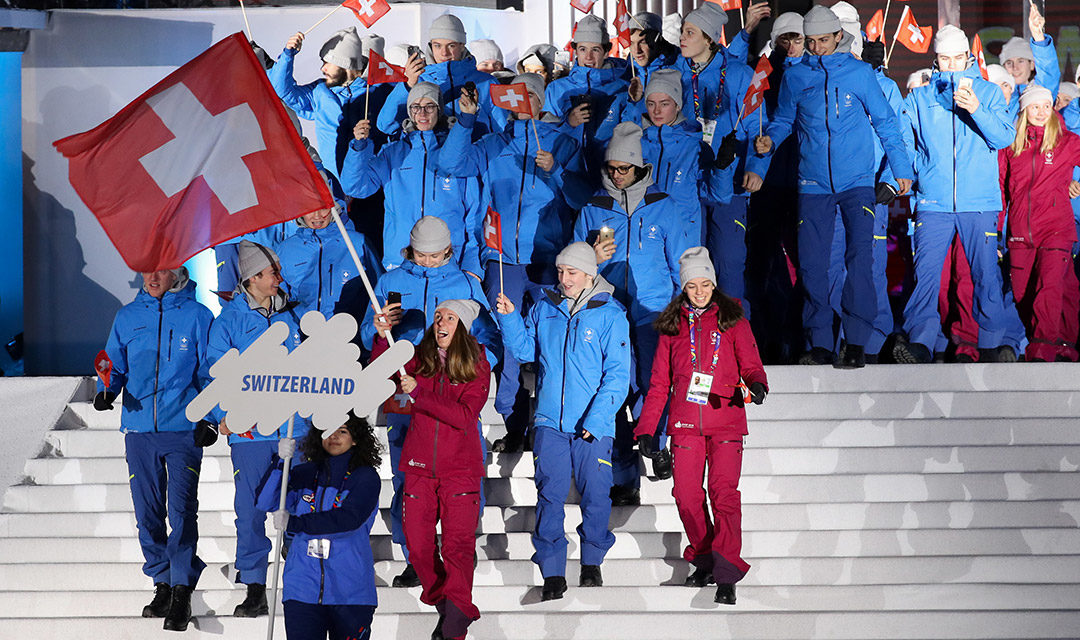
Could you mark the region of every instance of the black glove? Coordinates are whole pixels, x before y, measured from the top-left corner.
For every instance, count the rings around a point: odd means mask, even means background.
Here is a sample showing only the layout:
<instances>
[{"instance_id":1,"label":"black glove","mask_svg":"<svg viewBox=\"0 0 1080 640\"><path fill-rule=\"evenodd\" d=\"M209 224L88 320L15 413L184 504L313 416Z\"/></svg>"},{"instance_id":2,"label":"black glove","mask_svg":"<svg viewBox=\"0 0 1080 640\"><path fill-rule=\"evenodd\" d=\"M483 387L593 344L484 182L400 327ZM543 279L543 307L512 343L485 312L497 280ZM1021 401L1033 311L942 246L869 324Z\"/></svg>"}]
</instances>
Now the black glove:
<instances>
[{"instance_id":1,"label":"black glove","mask_svg":"<svg viewBox=\"0 0 1080 640\"><path fill-rule=\"evenodd\" d=\"M761 405L764 401L768 393L765 385L760 382L753 382L750 386L751 401L757 405Z\"/></svg>"},{"instance_id":2,"label":"black glove","mask_svg":"<svg viewBox=\"0 0 1080 640\"><path fill-rule=\"evenodd\" d=\"M876 70L884 65L885 55L885 47L884 42L864 42L862 56L862 60L872 66Z\"/></svg>"},{"instance_id":3,"label":"black glove","mask_svg":"<svg viewBox=\"0 0 1080 640\"><path fill-rule=\"evenodd\" d=\"M193 433L195 446L202 448L208 447L214 444L217 440L219 435L215 425L204 420L200 420L197 424Z\"/></svg>"},{"instance_id":4,"label":"black glove","mask_svg":"<svg viewBox=\"0 0 1080 640\"><path fill-rule=\"evenodd\" d=\"M93 403L94 409L98 411L108 411L113 409L113 403L116 398L116 394L108 391L100 391L95 397Z\"/></svg>"},{"instance_id":5,"label":"black glove","mask_svg":"<svg viewBox=\"0 0 1080 640\"><path fill-rule=\"evenodd\" d=\"M875 188L876 200L877 204L889 205L894 201L897 196L897 190L890 184L882 182L877 184Z\"/></svg>"},{"instance_id":6,"label":"black glove","mask_svg":"<svg viewBox=\"0 0 1080 640\"><path fill-rule=\"evenodd\" d=\"M639 452L642 457L655 458L657 454L654 438L651 434L645 434L637 436L636 440Z\"/></svg>"},{"instance_id":7,"label":"black glove","mask_svg":"<svg viewBox=\"0 0 1080 640\"><path fill-rule=\"evenodd\" d=\"M715 166L722 170L727 168L736 160L736 137L735 130L724 136L716 155L715 162Z\"/></svg>"}]
</instances>

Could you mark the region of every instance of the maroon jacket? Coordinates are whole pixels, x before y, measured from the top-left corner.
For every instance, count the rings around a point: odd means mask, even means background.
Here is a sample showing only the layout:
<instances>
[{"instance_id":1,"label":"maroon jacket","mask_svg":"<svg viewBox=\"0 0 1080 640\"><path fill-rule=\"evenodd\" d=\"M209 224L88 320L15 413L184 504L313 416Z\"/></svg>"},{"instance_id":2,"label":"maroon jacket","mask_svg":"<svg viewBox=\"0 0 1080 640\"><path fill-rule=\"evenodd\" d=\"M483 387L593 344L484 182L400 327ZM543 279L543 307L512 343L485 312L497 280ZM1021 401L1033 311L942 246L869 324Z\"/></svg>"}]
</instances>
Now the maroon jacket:
<instances>
[{"instance_id":1,"label":"maroon jacket","mask_svg":"<svg viewBox=\"0 0 1080 640\"><path fill-rule=\"evenodd\" d=\"M1028 147L1017 157L1009 147L999 150L1000 181L1008 217L1007 241L1010 248L1047 248L1071 250L1077 236L1068 190L1074 167L1080 163L1080 136L1064 130L1055 148L1047 154L1040 153L1044 128L1028 125L1027 130Z\"/></svg>"},{"instance_id":2,"label":"maroon jacket","mask_svg":"<svg viewBox=\"0 0 1080 640\"><path fill-rule=\"evenodd\" d=\"M708 405L701 405L687 401L686 397L692 373L688 319L689 309L683 306L679 334L674 336L661 335L653 363L650 385L634 436L653 433L670 394L667 433L672 436L683 434L730 437L736 439L746 434L747 430L742 390L737 387L741 379L747 386L757 381L767 386L767 379L749 323L744 317L721 335L716 371L711 371L713 336L718 326L718 310L715 304L709 306L695 322L695 340L700 371L714 374Z\"/></svg>"},{"instance_id":3,"label":"maroon jacket","mask_svg":"<svg viewBox=\"0 0 1080 640\"><path fill-rule=\"evenodd\" d=\"M471 382L460 384L451 383L443 372L432 378L414 375L419 363L416 356L405 365L406 372L417 380L417 386L410 395L413 399L411 418L398 466L400 471L434 477L482 477L486 474L479 432L479 415L488 398L491 374L490 367L482 346L480 345L475 378ZM381 336L375 340L372 358L376 357L387 349L387 344Z\"/></svg>"}]
</instances>

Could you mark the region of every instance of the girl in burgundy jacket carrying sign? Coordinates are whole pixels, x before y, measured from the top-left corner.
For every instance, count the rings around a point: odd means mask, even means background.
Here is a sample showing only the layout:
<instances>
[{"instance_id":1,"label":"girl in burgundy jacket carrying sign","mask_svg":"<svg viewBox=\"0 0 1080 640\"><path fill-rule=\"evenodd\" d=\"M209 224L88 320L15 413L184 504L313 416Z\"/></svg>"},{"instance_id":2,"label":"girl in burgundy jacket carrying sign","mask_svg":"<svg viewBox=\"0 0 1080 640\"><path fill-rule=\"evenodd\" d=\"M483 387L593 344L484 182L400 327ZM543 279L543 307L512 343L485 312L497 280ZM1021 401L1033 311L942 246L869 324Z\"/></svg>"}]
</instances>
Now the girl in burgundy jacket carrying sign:
<instances>
[{"instance_id":1,"label":"girl in burgundy jacket carrying sign","mask_svg":"<svg viewBox=\"0 0 1080 640\"><path fill-rule=\"evenodd\" d=\"M656 453L652 436L666 404L670 401L667 431L672 443L675 501L689 541L683 556L697 568L687 579L686 586L703 587L714 581L718 584L715 602L735 605L735 585L750 568L741 557L741 498L738 490L744 437L747 433L744 402L762 403L768 391L767 380L750 326L738 303L717 289L715 271L707 250L701 246L688 249L679 260L682 291L660 314L655 323L660 336L652 370L650 386L635 434L641 454L648 457ZM701 479L706 478L711 515L705 510L706 498Z\"/></svg>"}]
</instances>

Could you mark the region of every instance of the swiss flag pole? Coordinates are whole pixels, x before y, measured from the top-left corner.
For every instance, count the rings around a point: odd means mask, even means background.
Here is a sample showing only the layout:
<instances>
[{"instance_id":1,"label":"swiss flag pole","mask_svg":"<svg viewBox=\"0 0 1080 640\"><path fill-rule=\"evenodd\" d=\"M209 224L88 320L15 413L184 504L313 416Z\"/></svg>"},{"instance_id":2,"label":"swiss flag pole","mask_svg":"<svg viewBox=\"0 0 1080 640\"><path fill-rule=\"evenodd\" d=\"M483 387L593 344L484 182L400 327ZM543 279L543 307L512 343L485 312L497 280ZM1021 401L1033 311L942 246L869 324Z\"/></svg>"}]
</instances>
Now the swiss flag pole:
<instances>
[{"instance_id":1,"label":"swiss flag pole","mask_svg":"<svg viewBox=\"0 0 1080 640\"><path fill-rule=\"evenodd\" d=\"M126 263L134 271L145 272L177 267L200 251L249 232L335 205L324 178L319 174L242 32L228 36L163 79L98 127L52 143L68 161L69 181L89 210L95 215Z\"/></svg>"},{"instance_id":2,"label":"swiss flag pole","mask_svg":"<svg viewBox=\"0 0 1080 640\"><path fill-rule=\"evenodd\" d=\"M503 291L503 270L502 247L501 217L493 208L489 206L483 224L485 246L498 251L499 256L500 295Z\"/></svg>"}]
</instances>

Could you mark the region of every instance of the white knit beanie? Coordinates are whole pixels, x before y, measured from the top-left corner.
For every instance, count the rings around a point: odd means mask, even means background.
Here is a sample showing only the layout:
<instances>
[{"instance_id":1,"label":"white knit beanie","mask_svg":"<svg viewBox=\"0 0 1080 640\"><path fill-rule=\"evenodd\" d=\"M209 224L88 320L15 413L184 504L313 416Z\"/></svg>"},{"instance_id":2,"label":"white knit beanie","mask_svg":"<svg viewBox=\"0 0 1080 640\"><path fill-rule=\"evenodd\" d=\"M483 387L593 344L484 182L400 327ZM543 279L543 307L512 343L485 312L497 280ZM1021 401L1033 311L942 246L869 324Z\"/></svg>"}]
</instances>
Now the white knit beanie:
<instances>
[{"instance_id":1,"label":"white knit beanie","mask_svg":"<svg viewBox=\"0 0 1080 640\"><path fill-rule=\"evenodd\" d=\"M1020 110L1025 110L1028 106L1041 102L1046 102L1052 105L1054 101L1053 96L1049 89L1033 83L1028 85L1021 94L1019 101Z\"/></svg>"},{"instance_id":2,"label":"white knit beanie","mask_svg":"<svg viewBox=\"0 0 1080 640\"><path fill-rule=\"evenodd\" d=\"M350 27L338 31L325 42L320 51L320 57L323 61L345 69L362 71L365 64L363 45L355 27Z\"/></svg>"},{"instance_id":3,"label":"white knit beanie","mask_svg":"<svg viewBox=\"0 0 1080 640\"><path fill-rule=\"evenodd\" d=\"M988 80L997 85L1001 85L1003 83L1008 85L1010 89L1010 93L1015 91L1015 81L1010 73L1001 64L992 64L987 66Z\"/></svg>"},{"instance_id":4,"label":"white knit beanie","mask_svg":"<svg viewBox=\"0 0 1080 640\"><path fill-rule=\"evenodd\" d=\"M956 55L970 51L970 47L968 39L965 33L959 28L954 25L946 25L938 31L934 38L934 50L935 54L949 55Z\"/></svg>"},{"instance_id":5,"label":"white knit beanie","mask_svg":"<svg viewBox=\"0 0 1080 640\"><path fill-rule=\"evenodd\" d=\"M1032 50L1028 40L1018 37L1012 37L1003 45L999 59L1002 65L1008 60L1018 58L1030 60L1034 59Z\"/></svg>"},{"instance_id":6,"label":"white knit beanie","mask_svg":"<svg viewBox=\"0 0 1080 640\"><path fill-rule=\"evenodd\" d=\"M493 40L487 39L479 39L468 43L466 47L477 62L483 62L491 60L496 60L504 64L503 54L500 48Z\"/></svg>"},{"instance_id":7,"label":"white knit beanie","mask_svg":"<svg viewBox=\"0 0 1080 640\"><path fill-rule=\"evenodd\" d=\"M770 37L770 41L775 49L778 37L784 34L791 33L803 34L803 16L796 12L786 12L778 16L774 21Z\"/></svg>"},{"instance_id":8,"label":"white knit beanie","mask_svg":"<svg viewBox=\"0 0 1080 640\"><path fill-rule=\"evenodd\" d=\"M662 33L663 39L674 46L678 47L681 37L681 30L683 20L681 14L676 12L664 16L663 20Z\"/></svg>"},{"instance_id":9,"label":"white knit beanie","mask_svg":"<svg viewBox=\"0 0 1080 640\"><path fill-rule=\"evenodd\" d=\"M436 309L446 309L456 314L467 331L471 332L472 325L479 315L480 310L480 306L476 301L464 299L454 299L443 301L439 303Z\"/></svg>"}]
</instances>

